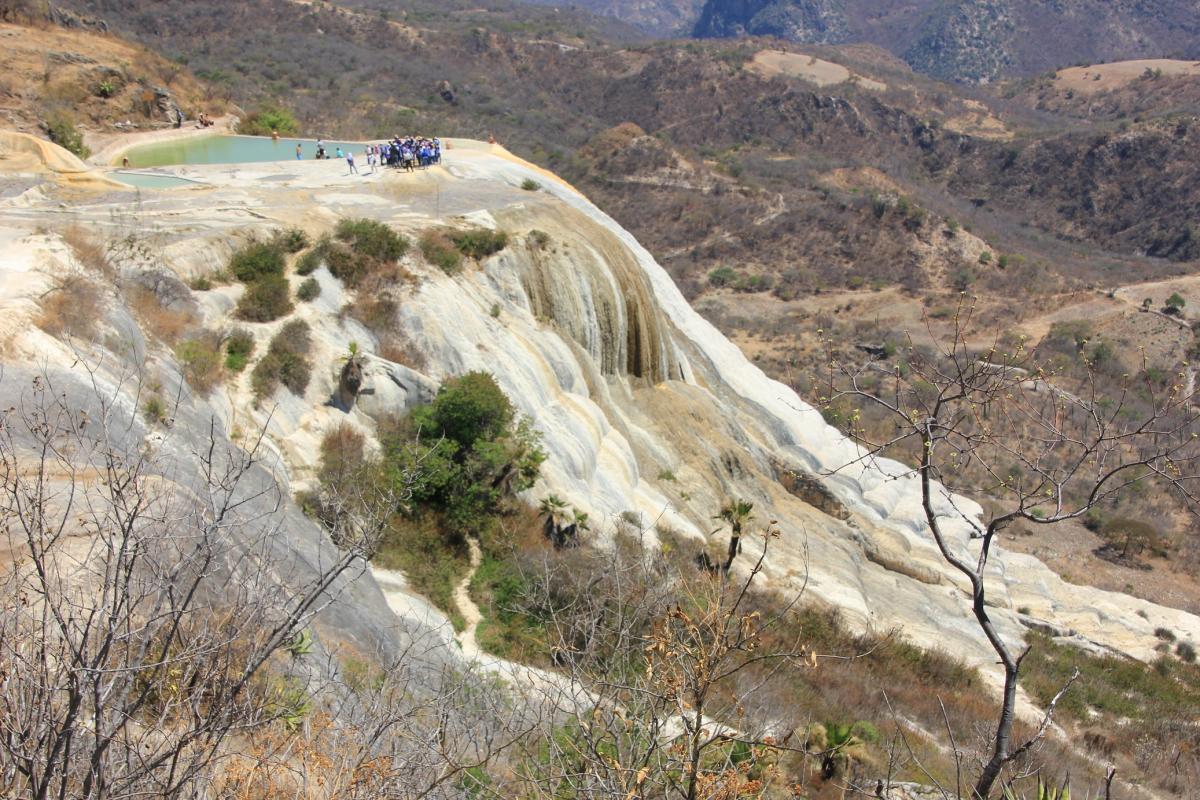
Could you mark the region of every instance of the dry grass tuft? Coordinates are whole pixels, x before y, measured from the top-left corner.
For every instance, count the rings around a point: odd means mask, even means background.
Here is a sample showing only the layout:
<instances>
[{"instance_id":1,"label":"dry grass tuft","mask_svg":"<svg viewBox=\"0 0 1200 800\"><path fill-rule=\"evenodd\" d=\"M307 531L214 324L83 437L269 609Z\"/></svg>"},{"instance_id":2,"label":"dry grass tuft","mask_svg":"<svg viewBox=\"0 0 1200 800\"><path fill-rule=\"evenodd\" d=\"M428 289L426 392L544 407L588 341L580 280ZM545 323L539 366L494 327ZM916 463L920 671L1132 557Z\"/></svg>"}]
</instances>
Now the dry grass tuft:
<instances>
[{"instance_id":1,"label":"dry grass tuft","mask_svg":"<svg viewBox=\"0 0 1200 800\"><path fill-rule=\"evenodd\" d=\"M188 311L170 309L164 306L154 292L138 285L126 289L125 296L129 308L143 329L162 341L173 346L195 321L193 315Z\"/></svg>"},{"instance_id":2,"label":"dry grass tuft","mask_svg":"<svg viewBox=\"0 0 1200 800\"><path fill-rule=\"evenodd\" d=\"M388 361L405 366L418 372L422 372L427 366L427 359L406 339L398 335L392 335L382 340L379 349L379 356Z\"/></svg>"},{"instance_id":3,"label":"dry grass tuft","mask_svg":"<svg viewBox=\"0 0 1200 800\"><path fill-rule=\"evenodd\" d=\"M103 314L102 290L98 284L82 276L73 275L66 278L42 298L41 312L36 321L38 327L56 337L68 336L85 339L92 339L96 335L97 322Z\"/></svg>"},{"instance_id":4,"label":"dry grass tuft","mask_svg":"<svg viewBox=\"0 0 1200 800\"><path fill-rule=\"evenodd\" d=\"M77 261L86 269L97 273L110 280L115 280L118 271L109 259L107 245L84 227L77 224L73 224L68 226L60 232L60 236L71 251Z\"/></svg>"}]
</instances>

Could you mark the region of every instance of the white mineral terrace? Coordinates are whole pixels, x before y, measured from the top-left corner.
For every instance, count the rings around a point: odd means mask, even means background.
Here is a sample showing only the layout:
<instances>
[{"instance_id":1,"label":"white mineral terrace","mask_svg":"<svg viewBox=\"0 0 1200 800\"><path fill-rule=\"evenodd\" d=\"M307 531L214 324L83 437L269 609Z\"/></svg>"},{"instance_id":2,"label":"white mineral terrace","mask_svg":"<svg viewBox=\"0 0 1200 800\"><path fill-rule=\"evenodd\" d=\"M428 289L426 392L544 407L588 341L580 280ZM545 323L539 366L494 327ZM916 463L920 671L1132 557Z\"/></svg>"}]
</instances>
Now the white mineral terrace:
<instances>
[{"instance_id":1,"label":"white mineral terrace","mask_svg":"<svg viewBox=\"0 0 1200 800\"><path fill-rule=\"evenodd\" d=\"M859 451L784 385L771 380L690 306L665 272L633 237L571 187L497 146L455 140L442 167L412 174L348 175L345 162L317 161L178 167L159 170L201 182L198 187L136 193L101 184L69 191L26 160L2 177L17 188L0 194L0 342L6 359L71 363L71 352L29 323L35 297L55 274L76 268L55 232L74 222L107 236L137 233L158 260L186 281L223 266L234 246L253 233L296 224L318 235L346 216L369 216L413 236L438 224L497 226L511 233L513 244L481 265L450 278L411 253L403 264L417 279L403 294L395 322L424 359L423 375L373 356L368 363L365 392L349 419L369 434L379 413L400 411L449 375L487 369L542 433L549 458L531 499L553 492L590 514L597 527L613 534L621 517L639 518L650 536L667 527L700 541L718 526L711 519L728 496L752 499L758 523L776 519L782 536L771 545L765 576L773 587L840 608L850 623L882 632L897 628L918 645L941 648L982 666L995 662L971 616L961 580L940 559L925 529L916 482L896 463L853 468L825 481L851 513L847 522L828 515L789 494L774 476L773 461L821 475L856 459ZM995 619L1004 636L1015 640L1024 632L1017 607L1087 643L1151 660L1158 626L1200 645L1200 618L1123 595L1066 583L1034 557L1000 552L994 557L989 589ZM283 475L293 490L311 481L322 433L348 415L326 403L334 389L339 357L352 339L371 354L378 344L362 326L339 314L347 293L321 268L322 295L294 312L314 327L314 378L303 399L281 390L267 428ZM252 410L248 375L209 401L230 431L266 423L269 409ZM225 328L242 287L224 286L197 293L208 327ZM263 347L282 322L251 326ZM548 233L550 243L541 248L526 236L532 229ZM959 549L971 548L963 524L953 528ZM741 562L753 560L759 545L749 537ZM520 189L527 178L539 182L540 192ZM971 500L956 498L958 508L977 509Z\"/></svg>"}]
</instances>

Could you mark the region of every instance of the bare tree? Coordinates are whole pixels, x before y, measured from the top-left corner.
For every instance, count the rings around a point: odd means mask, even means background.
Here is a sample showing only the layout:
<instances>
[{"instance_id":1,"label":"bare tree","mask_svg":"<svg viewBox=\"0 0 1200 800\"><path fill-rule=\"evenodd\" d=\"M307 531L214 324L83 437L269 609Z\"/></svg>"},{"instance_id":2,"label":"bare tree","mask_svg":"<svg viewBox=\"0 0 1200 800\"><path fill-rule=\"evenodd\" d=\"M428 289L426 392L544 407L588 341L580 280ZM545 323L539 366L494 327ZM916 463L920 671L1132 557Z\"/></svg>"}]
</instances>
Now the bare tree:
<instances>
[{"instance_id":1,"label":"bare tree","mask_svg":"<svg viewBox=\"0 0 1200 800\"><path fill-rule=\"evenodd\" d=\"M272 724L290 725L311 708L312 677L288 663L286 648L366 568L363 557L374 534L364 519L342 550L316 540L297 546L277 483L258 463L261 442L235 448L213 426L193 441L169 431L139 440L136 405L130 411L125 385L112 386L93 374L89 392L68 375L35 377L16 405L0 413L0 526L6 551L0 592L0 781L18 796L38 798L200 797L234 742L244 742Z\"/></svg>"},{"instance_id":2,"label":"bare tree","mask_svg":"<svg viewBox=\"0 0 1200 800\"><path fill-rule=\"evenodd\" d=\"M789 665L804 667L806 655L796 640L779 647L770 634L793 606L785 601L765 615L754 593L769 543L779 533L772 527L762 532L763 552L738 578L696 569L686 557L671 558L626 536L611 547L557 551L527 562L522 582L528 589L518 609L543 620L557 676L540 690L556 707L532 752L519 762L521 796L548 797L570 796L635 798L670 797L692 800L766 796L779 774L775 766L781 752L802 752L786 745L792 727L780 719L765 721L746 713L746 706Z\"/></svg>"},{"instance_id":3,"label":"bare tree","mask_svg":"<svg viewBox=\"0 0 1200 800\"><path fill-rule=\"evenodd\" d=\"M1094 366L1082 356L1082 373L1071 376L1041 364L1021 340L1005 347L1000 340L981 348L971 346L973 304L963 300L947 337L930 336L936 343L932 348L919 348L910 341L900 364L880 383L878 364L856 365L840 359L835 342L829 341L829 406L850 404L855 408L849 433L862 447L860 457L840 469L876 464L879 456L890 455L912 466L883 465L896 479L917 475L926 523L941 557L969 581L972 614L1004 669L1004 687L995 731L970 795L977 800L986 800L1005 767L1045 736L1061 692L1046 707L1044 720L1030 739L1016 745L1012 740L1019 675L1024 654L1002 638L988 612L986 577L997 533L1015 522L1041 527L1079 518L1136 483L1157 479L1191 505L1197 480L1196 411L1179 381L1159 390L1149 378L1144 362L1138 375L1128 376L1106 397ZM980 520L955 495L969 491L985 494L988 509ZM873 414L879 423L868 427L862 414ZM969 543L956 534L966 529Z\"/></svg>"}]
</instances>

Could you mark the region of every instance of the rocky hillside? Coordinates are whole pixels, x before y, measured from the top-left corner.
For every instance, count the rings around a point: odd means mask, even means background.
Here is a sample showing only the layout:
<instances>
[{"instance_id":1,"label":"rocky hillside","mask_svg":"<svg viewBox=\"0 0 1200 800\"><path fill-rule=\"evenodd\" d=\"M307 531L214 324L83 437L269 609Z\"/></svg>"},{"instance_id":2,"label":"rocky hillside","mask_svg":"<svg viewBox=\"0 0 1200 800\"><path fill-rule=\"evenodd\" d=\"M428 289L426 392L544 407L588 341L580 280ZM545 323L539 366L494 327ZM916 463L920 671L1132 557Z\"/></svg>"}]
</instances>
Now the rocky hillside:
<instances>
[{"instance_id":1,"label":"rocky hillside","mask_svg":"<svg viewBox=\"0 0 1200 800\"><path fill-rule=\"evenodd\" d=\"M617 19L655 36L667 38L689 36L703 5L703 0L583 0L575 4L595 14ZM545 5L557 5L551 0L528 0Z\"/></svg>"},{"instance_id":2,"label":"rocky hillside","mask_svg":"<svg viewBox=\"0 0 1200 800\"><path fill-rule=\"evenodd\" d=\"M900 465L885 461L826 475L854 460L858 451L789 388L771 380L691 308L667 274L635 239L570 186L499 149L458 139L443 168L415 175L347 176L339 163L296 162L256 167L191 167L182 170L198 187L140 195L106 188L75 196L66 212L54 177L25 166L28 189L4 203L1 220L9 258L3 271L5 361L44 363L67 394L87 389L78 372L94 362L133 416L133 437L166 442L164 453L181 452L214 421L222 442L262 428L267 461L286 496L317 485L327 435L345 424L374 444L388 417L427 402L438 385L472 370L486 370L540 433L547 457L532 497L559 496L613 536L629 524L653 540L703 552L722 497L745 497L780 530L764 563L769 587L785 594L802 589L858 630L902 630L911 643L954 651L990 679L991 655L959 594L957 580L924 534L915 481ZM226 257L242 243L296 226L316 238L341 219L366 217L423 242L430 231L503 231L500 250L468 261L461 273L434 265L434 249L412 249L383 283L350 285L317 260L310 277L286 271L287 296L311 280L306 298L259 322L257 288L228 280ZM1188 643L1200 640L1200 619L1176 609L1065 582L1032 556L1004 552L994 575L992 616L1003 635L1015 643L1032 629L1053 631L1062 643L1155 659L1160 628ZM307 330L305 380L261 384L259 364L283 357L279 338L296 339L295 323ZM225 342L238 328L251 339L251 368L240 373L198 360L205 341ZM372 582L358 585L372 610L351 628L332 616L320 627L330 637L386 627ZM346 351L362 371L347 402L343 382ZM145 343L129 351L121 327L133 324ZM953 528L955 548L971 548L966 526ZM313 548L328 546L310 524L301 531ZM970 499L956 498L946 512L976 508ZM680 417L704 436L679 436ZM743 547L751 560L764 545L748 538ZM125 390L118 376L130 369L140 377Z\"/></svg>"},{"instance_id":3,"label":"rocky hillside","mask_svg":"<svg viewBox=\"0 0 1200 800\"><path fill-rule=\"evenodd\" d=\"M224 112L229 97L196 79L189 71L155 53L126 40L107 34L98 27L57 12L36 19L36 24L0 21L0 99L0 118L7 129L49 136L80 154L84 152L83 131L96 133L174 127L181 118L193 119L201 108L215 115Z\"/></svg>"},{"instance_id":4,"label":"rocky hillside","mask_svg":"<svg viewBox=\"0 0 1200 800\"><path fill-rule=\"evenodd\" d=\"M696 37L770 35L801 43L840 44L850 42L869 42L881 45L904 58L916 70L943 79L967 82L987 82L1006 75L1028 75L1073 63L1170 56L1195 57L1200 23L1194 4L1180 0L1150 2L1107 2L1045 3L1016 0L966 0L893 4L847 0L708 0L695 26Z\"/></svg>"}]
</instances>

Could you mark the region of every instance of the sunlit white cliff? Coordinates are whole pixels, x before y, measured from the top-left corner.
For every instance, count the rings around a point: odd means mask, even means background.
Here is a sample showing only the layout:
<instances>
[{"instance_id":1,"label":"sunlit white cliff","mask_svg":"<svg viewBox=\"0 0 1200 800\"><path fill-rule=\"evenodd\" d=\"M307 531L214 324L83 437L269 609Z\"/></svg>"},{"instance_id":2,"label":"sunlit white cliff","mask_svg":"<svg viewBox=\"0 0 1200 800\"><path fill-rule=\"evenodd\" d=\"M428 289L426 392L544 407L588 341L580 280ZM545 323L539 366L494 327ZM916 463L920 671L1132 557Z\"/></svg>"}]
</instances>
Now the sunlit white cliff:
<instances>
[{"instance_id":1,"label":"sunlit white cliff","mask_svg":"<svg viewBox=\"0 0 1200 800\"><path fill-rule=\"evenodd\" d=\"M347 296L326 270L317 271L323 294L295 311L313 326L317 343L315 377L303 399L280 390L273 403L252 409L247 376L205 402L228 432L266 424L279 476L295 490L310 481L322 433L345 418L370 432L374 417L422 400L445 378L472 369L488 370L542 433L549 456L534 498L553 491L592 515L610 535L637 519L651 537L668 528L700 542L717 526L711 520L724 498L752 498L758 521L777 520L782 535L769 555L766 577L780 591L805 590L809 599L839 607L854 624L879 630L899 628L916 643L948 649L977 663L993 661L969 614L960 582L944 565L925 532L916 484L899 465L887 463L828 473L853 461L859 452L789 389L767 377L687 304L668 276L633 238L571 187L496 148L456 141L445 168L414 175L347 176L342 163L318 162L179 168L174 171L205 183L199 188L135 194L111 189L80 189L64 204L60 187L33 179L0 201L0 343L5 360L71 366L73 351L29 324L36 296L53 276L77 268L55 231L76 222L111 237L134 233L148 244L137 257L188 280L221 267L238 240L288 224L321 234L343 216L372 216L412 235L439 224L495 226L510 232L513 244L480 266L451 277L409 255L404 266L418 277L401 301L395 323L425 360L422 375L373 355L368 360L366 391L349 415L330 404L340 355L352 340L374 354L372 334L338 312ZM1200 643L1200 618L1128 597L1066 583L1032 557L1005 553L995 560L991 597L1003 635L1016 639L1024 632L1016 608L1086 642L1150 659L1158 626ZM195 294L207 326L224 328L241 287L227 286ZM811 489L802 500L780 481L789 468L817 477L832 496ZM252 326L264 346L280 323ZM170 353L151 349L150 363L169 365ZM522 191L526 178L539 182L542 191ZM958 547L969 547L965 530L958 529Z\"/></svg>"}]
</instances>

